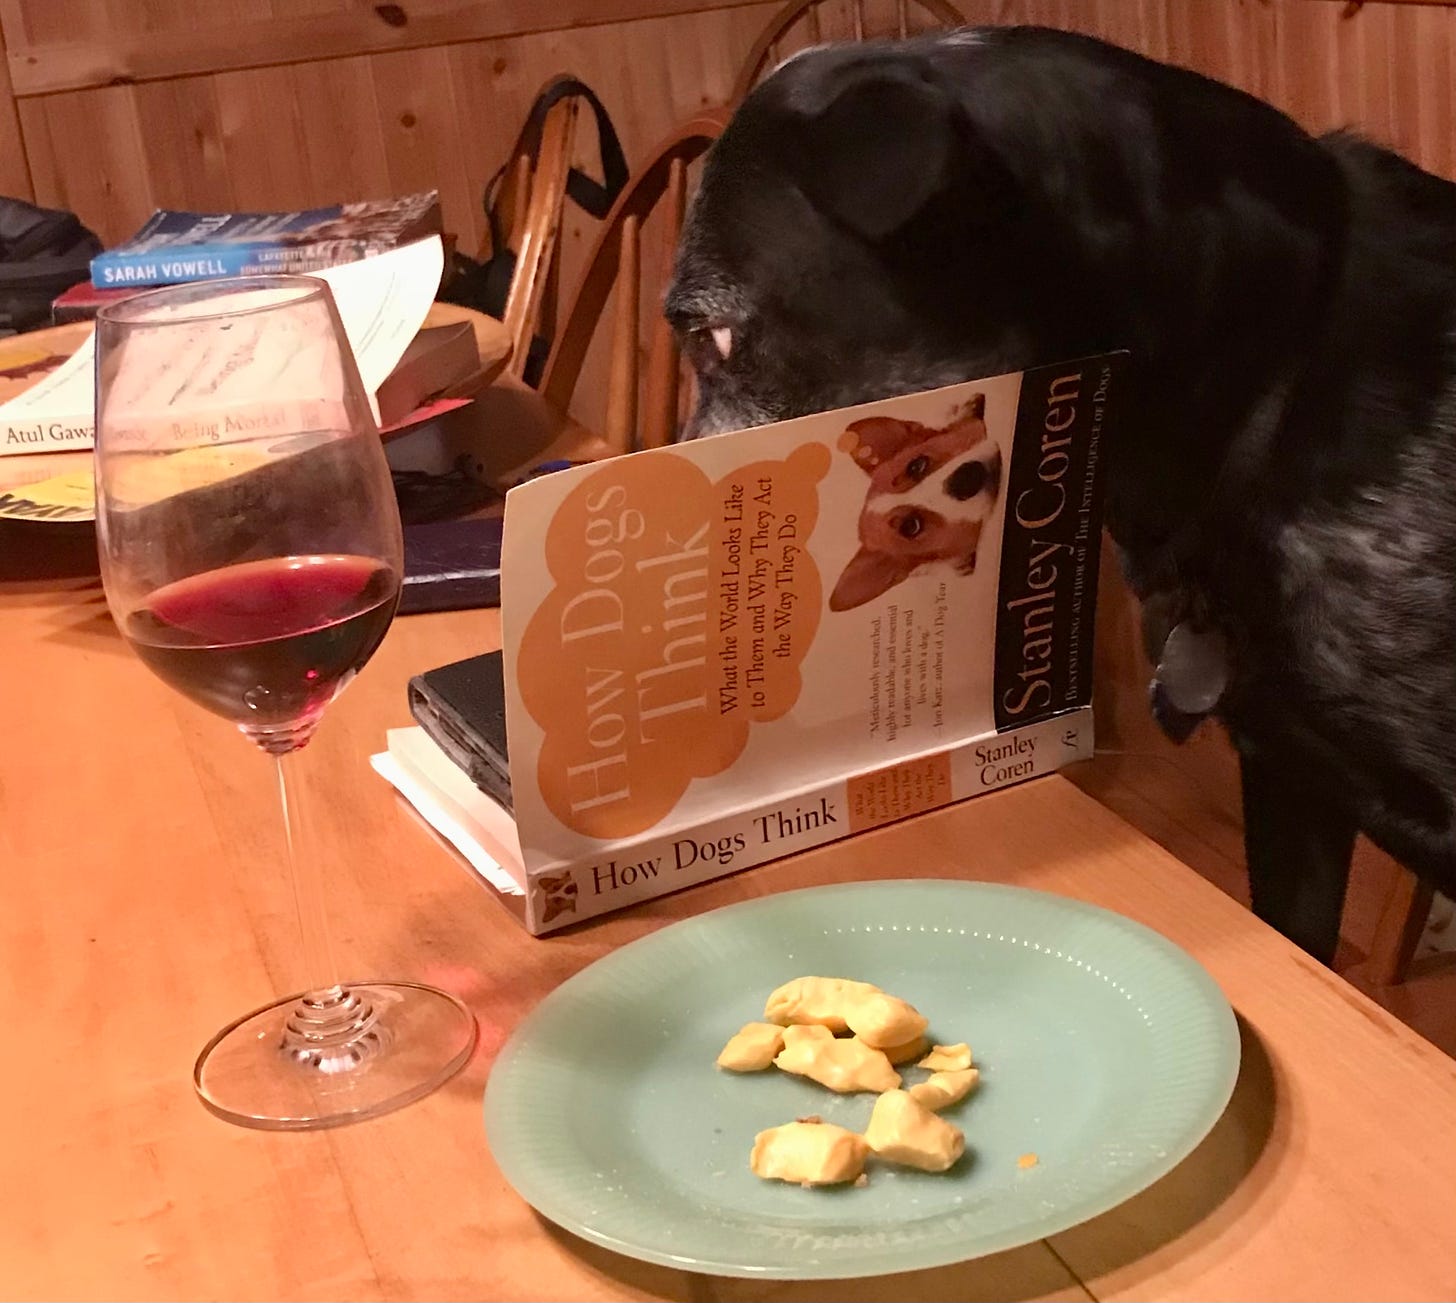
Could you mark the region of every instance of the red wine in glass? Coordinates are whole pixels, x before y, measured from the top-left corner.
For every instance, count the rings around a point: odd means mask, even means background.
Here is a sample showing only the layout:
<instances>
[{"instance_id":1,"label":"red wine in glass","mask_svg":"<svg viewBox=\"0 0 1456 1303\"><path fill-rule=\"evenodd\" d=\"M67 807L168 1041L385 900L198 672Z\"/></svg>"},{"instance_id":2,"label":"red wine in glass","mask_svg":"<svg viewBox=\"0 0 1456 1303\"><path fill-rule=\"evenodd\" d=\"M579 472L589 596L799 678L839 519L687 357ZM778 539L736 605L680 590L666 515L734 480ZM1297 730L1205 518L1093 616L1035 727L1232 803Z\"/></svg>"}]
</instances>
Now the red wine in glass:
<instances>
[{"instance_id":1,"label":"red wine in glass","mask_svg":"<svg viewBox=\"0 0 1456 1303\"><path fill-rule=\"evenodd\" d=\"M390 626L399 592L398 575L376 559L345 555L272 558L240 563L196 574L154 590L123 622L123 633L152 671L195 702L247 729L273 730L312 722L371 656Z\"/></svg>"}]
</instances>

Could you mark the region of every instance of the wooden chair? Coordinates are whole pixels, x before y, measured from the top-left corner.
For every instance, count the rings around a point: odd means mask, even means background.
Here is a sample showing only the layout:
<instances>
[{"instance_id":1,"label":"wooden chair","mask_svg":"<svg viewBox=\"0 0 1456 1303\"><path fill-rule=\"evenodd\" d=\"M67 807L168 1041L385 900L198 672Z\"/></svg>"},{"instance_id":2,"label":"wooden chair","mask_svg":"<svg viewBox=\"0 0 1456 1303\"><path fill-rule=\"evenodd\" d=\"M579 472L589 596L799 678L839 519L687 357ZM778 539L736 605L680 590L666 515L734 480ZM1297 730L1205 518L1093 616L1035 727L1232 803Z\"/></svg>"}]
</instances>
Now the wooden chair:
<instances>
[{"instance_id":1,"label":"wooden chair","mask_svg":"<svg viewBox=\"0 0 1456 1303\"><path fill-rule=\"evenodd\" d=\"M649 215L658 212L662 276L670 270L686 207L689 166L709 149L727 124L727 110L708 110L684 123L661 143L629 183L606 218L546 362L540 389L548 404L562 413L568 410L597 327L615 286L604 438L614 454L661 446L676 441L679 424L679 352L673 333L659 312L653 312L645 375L641 375L642 231ZM653 307L662 287L653 286Z\"/></svg>"},{"instance_id":2,"label":"wooden chair","mask_svg":"<svg viewBox=\"0 0 1456 1303\"><path fill-rule=\"evenodd\" d=\"M791 50L831 40L852 40L856 42L879 36L897 36L902 39L928 27L959 27L967 25L967 18L948 0L893 0L894 23L883 28L864 0L791 0L771 19L755 41L735 80L730 103L739 104L766 71L774 68ZM805 39L786 47L785 36L802 23ZM912 23L917 12L929 15L933 22Z\"/></svg>"}]
</instances>

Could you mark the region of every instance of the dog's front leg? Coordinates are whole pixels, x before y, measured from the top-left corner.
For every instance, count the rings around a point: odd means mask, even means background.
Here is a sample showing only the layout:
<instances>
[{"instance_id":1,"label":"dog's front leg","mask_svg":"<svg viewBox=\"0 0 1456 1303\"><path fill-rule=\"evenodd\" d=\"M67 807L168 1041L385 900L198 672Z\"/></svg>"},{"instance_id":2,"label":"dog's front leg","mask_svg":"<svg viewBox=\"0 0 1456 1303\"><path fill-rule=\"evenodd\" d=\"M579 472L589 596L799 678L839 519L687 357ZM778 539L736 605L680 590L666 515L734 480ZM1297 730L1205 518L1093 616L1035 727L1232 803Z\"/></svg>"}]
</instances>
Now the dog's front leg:
<instances>
[{"instance_id":1,"label":"dog's front leg","mask_svg":"<svg viewBox=\"0 0 1456 1303\"><path fill-rule=\"evenodd\" d=\"M1342 801L1333 787L1323 787L1298 758L1240 752L1247 866L1254 913L1324 964L1332 963L1336 950L1357 825L1348 801Z\"/></svg>"}]
</instances>

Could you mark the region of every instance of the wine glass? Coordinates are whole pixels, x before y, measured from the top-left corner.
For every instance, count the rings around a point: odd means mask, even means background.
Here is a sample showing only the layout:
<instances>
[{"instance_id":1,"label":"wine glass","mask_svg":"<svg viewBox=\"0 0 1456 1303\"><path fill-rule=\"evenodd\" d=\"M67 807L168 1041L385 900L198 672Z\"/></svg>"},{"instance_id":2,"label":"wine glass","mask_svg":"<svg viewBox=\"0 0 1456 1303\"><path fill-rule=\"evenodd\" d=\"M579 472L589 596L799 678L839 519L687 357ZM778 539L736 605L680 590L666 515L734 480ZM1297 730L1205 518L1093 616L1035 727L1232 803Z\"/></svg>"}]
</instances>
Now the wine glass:
<instances>
[{"instance_id":1,"label":"wine glass","mask_svg":"<svg viewBox=\"0 0 1456 1303\"><path fill-rule=\"evenodd\" d=\"M179 286L141 294L102 310L96 324L96 469L98 541L105 594L117 627L152 672L196 703L229 721L276 762L290 867L312 988L244 1015L212 1038L196 1062L193 1080L202 1102L217 1115L244 1126L283 1130L319 1129L372 1117L421 1097L452 1076L469 1058L478 1032L470 1011L452 995L409 981L342 983L330 952L321 882L300 841L297 762L327 707L378 648L396 611L402 572L402 530L383 449L329 287L316 277L268 276Z\"/></svg>"}]
</instances>

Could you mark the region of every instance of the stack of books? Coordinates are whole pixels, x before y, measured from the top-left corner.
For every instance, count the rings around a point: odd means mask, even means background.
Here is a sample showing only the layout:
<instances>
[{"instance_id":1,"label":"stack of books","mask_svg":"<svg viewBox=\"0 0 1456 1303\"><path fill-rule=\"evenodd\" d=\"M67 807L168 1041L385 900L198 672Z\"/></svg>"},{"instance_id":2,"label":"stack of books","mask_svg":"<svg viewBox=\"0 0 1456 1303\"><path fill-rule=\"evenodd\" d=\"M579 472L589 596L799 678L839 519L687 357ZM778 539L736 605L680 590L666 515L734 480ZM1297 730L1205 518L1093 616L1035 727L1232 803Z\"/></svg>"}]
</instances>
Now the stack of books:
<instances>
[{"instance_id":1,"label":"stack of books","mask_svg":"<svg viewBox=\"0 0 1456 1303\"><path fill-rule=\"evenodd\" d=\"M229 278L276 274L313 274L383 254L426 239L445 240L437 190L395 198L340 204L317 209L272 213L205 213L157 210L130 239L93 257L90 281L69 288L53 301L53 318L56 325L93 319L102 307L161 286ZM410 341L387 381L376 391L380 426L389 432L403 426L431 398L466 384L481 362L471 329L462 323L421 329Z\"/></svg>"},{"instance_id":2,"label":"stack of books","mask_svg":"<svg viewBox=\"0 0 1456 1303\"><path fill-rule=\"evenodd\" d=\"M473 328L468 322L428 326L444 263L442 244L437 235L356 261L343 263L313 273L329 283L364 386L375 404L378 422L386 435L399 433L467 404L484 374ZM16 462L4 470L11 489L0 493L0 516L39 522L87 521L94 518L94 489L89 451L94 441L94 339L84 323L77 324L84 337L65 341L65 349L39 359L0 402L0 463ZM34 460L45 469L41 475L28 474L23 463L27 454L71 453L75 456Z\"/></svg>"}]
</instances>

